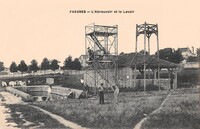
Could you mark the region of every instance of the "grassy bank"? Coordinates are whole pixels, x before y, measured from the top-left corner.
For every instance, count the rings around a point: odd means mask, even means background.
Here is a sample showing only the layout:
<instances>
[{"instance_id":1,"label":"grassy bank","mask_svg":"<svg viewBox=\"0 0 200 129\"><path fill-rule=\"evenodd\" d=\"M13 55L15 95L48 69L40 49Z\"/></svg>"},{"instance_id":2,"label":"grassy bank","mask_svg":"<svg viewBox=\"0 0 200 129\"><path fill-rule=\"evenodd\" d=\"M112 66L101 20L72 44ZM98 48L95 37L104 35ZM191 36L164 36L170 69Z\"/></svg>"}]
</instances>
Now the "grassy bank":
<instances>
[{"instance_id":1,"label":"grassy bank","mask_svg":"<svg viewBox=\"0 0 200 129\"><path fill-rule=\"evenodd\" d=\"M81 125L85 127L94 128L100 128L117 129L122 128L124 129L129 128L133 128L135 124L141 120L144 116L144 114L148 114L152 112L154 110L159 107L165 97L166 97L167 93L166 91L161 91L163 92L150 92L146 93L142 92L138 92L134 93L132 92L124 93L126 92L121 92L119 96L118 104L115 105L112 101L113 97L111 93L107 93L105 96L105 104L103 105L98 104L98 97L96 97L88 99L82 99L76 100L72 99L60 100L54 100L46 103L42 102L36 102L33 104L41 107L49 111L59 115L63 117L68 120L72 121Z\"/></svg>"},{"instance_id":2,"label":"grassy bank","mask_svg":"<svg viewBox=\"0 0 200 129\"><path fill-rule=\"evenodd\" d=\"M19 128L66 128L65 126L61 124L57 121L40 111L34 108L27 105L14 104L10 104L5 106L10 109L11 117L12 118L7 119L9 123L9 121L13 121L17 124Z\"/></svg>"},{"instance_id":3,"label":"grassy bank","mask_svg":"<svg viewBox=\"0 0 200 129\"><path fill-rule=\"evenodd\" d=\"M200 129L200 100L199 95L200 97L199 89L184 89L174 92L166 102L164 106L161 110L161 111L155 114L152 114L147 120L142 127L144 128L142 129L154 129L158 128L163 129Z\"/></svg>"}]
</instances>

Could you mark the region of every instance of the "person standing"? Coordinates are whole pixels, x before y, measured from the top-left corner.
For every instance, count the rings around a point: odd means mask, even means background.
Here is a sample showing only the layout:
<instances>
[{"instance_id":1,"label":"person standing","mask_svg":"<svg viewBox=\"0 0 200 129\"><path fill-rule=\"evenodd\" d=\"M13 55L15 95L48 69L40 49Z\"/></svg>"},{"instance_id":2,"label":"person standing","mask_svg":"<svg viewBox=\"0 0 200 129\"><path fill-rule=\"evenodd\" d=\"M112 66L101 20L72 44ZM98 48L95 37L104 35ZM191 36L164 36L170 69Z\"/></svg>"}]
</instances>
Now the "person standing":
<instances>
[{"instance_id":1,"label":"person standing","mask_svg":"<svg viewBox=\"0 0 200 129\"><path fill-rule=\"evenodd\" d=\"M104 104L104 94L103 87L103 83L101 83L101 84L98 89L99 89L99 99L100 97L99 102L100 104Z\"/></svg>"},{"instance_id":2,"label":"person standing","mask_svg":"<svg viewBox=\"0 0 200 129\"><path fill-rule=\"evenodd\" d=\"M173 88L174 79L173 74L172 74L170 78L170 90L174 89Z\"/></svg>"},{"instance_id":3,"label":"person standing","mask_svg":"<svg viewBox=\"0 0 200 129\"><path fill-rule=\"evenodd\" d=\"M113 86L114 92L114 103L117 104L118 103L117 99L119 94L119 90L118 86Z\"/></svg>"},{"instance_id":4,"label":"person standing","mask_svg":"<svg viewBox=\"0 0 200 129\"><path fill-rule=\"evenodd\" d=\"M67 97L68 98L73 98L71 99L75 98L75 96L74 91L73 93L71 89L67 90L69 91Z\"/></svg>"},{"instance_id":5,"label":"person standing","mask_svg":"<svg viewBox=\"0 0 200 129\"><path fill-rule=\"evenodd\" d=\"M46 102L49 100L53 99L52 98L51 94L52 90L52 86L49 86L47 90L47 95Z\"/></svg>"},{"instance_id":6,"label":"person standing","mask_svg":"<svg viewBox=\"0 0 200 129\"><path fill-rule=\"evenodd\" d=\"M88 49L89 59L89 61L92 61L94 58L94 54L93 50L90 49L90 47L86 48Z\"/></svg>"},{"instance_id":7,"label":"person standing","mask_svg":"<svg viewBox=\"0 0 200 129\"><path fill-rule=\"evenodd\" d=\"M86 83L84 83L84 87L85 97L87 98L88 97L89 87Z\"/></svg>"}]
</instances>

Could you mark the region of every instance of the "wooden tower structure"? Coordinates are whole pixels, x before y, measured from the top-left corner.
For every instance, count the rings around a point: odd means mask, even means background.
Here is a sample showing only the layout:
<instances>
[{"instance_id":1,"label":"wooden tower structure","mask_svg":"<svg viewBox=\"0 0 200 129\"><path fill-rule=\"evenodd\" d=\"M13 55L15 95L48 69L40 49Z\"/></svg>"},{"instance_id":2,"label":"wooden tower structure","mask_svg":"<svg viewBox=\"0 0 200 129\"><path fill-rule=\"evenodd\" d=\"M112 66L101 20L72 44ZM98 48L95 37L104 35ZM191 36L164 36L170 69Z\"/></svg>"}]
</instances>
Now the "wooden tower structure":
<instances>
[{"instance_id":1,"label":"wooden tower structure","mask_svg":"<svg viewBox=\"0 0 200 129\"><path fill-rule=\"evenodd\" d=\"M112 86L115 81L116 84L117 78L117 70L118 40L118 27L117 25L113 26L97 25L93 24L91 25L85 26L85 52L87 59L86 58L88 64L84 77L85 83L86 83L91 87L95 87L97 88L100 83L104 83L104 85L108 87Z\"/></svg>"},{"instance_id":2,"label":"wooden tower structure","mask_svg":"<svg viewBox=\"0 0 200 129\"><path fill-rule=\"evenodd\" d=\"M159 40L158 29L158 25L156 24L150 24L145 22L144 24L136 24L136 37L135 52L137 53L138 49L137 51L138 45L138 38L140 35L144 35L144 53L143 53L145 58L144 59L144 71L143 69L144 75L144 91L146 91L146 81L147 77L146 76L146 72L147 66L149 62L147 62L146 55L147 54L151 55L150 54L150 39L153 33L154 35L155 33L157 40L156 38L157 42L156 44L157 48L157 53L156 57L157 55L158 60L160 60L159 55ZM160 61L158 61L157 77L158 81L159 91L160 89ZM137 65L135 68L136 69Z\"/></svg>"}]
</instances>

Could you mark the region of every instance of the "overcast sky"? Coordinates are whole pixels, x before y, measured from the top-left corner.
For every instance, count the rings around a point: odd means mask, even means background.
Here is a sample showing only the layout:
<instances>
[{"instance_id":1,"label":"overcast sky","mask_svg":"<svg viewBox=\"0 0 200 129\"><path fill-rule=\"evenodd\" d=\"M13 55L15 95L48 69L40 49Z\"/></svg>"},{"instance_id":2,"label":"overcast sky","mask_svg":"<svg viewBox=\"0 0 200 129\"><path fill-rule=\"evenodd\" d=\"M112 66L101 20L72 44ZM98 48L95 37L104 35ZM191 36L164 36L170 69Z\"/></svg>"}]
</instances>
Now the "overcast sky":
<instances>
[{"instance_id":1,"label":"overcast sky","mask_svg":"<svg viewBox=\"0 0 200 129\"><path fill-rule=\"evenodd\" d=\"M134 52L135 48L135 28L136 24L143 24L145 21L153 24L157 23L159 27L159 41L161 49L168 47L174 48L185 47L200 47L200 7L199 9L200 1L198 0L169 0L165 1L157 0L106 0L105 2L97 0L39 0L0 0L0 61L3 61L6 67L9 67L12 61L14 61L18 64L23 59L28 65L32 59L36 59L40 63L44 57L51 59L58 59L63 64L64 59L70 55L74 58L79 56L85 53L85 38L84 31L86 25L93 23L103 25L118 25L119 33L119 38L118 42L119 46L119 52ZM88 10L86 11L95 10L120 10L125 11L130 10L134 10L134 13L100 14L82 14L70 13L70 10ZM155 36L152 36L151 43L151 51L155 53L156 47ZM143 38L141 35L139 41L139 49L143 49Z\"/></svg>"}]
</instances>

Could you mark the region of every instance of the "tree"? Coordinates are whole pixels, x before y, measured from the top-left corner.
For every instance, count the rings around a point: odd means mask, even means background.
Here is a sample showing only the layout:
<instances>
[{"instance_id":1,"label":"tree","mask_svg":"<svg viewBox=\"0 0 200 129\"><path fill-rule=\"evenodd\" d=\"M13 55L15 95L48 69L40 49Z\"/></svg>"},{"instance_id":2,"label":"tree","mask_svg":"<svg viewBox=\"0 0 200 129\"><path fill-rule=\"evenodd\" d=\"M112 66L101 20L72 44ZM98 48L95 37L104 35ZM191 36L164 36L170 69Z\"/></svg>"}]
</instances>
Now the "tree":
<instances>
[{"instance_id":1,"label":"tree","mask_svg":"<svg viewBox=\"0 0 200 129\"><path fill-rule=\"evenodd\" d=\"M17 72L18 68L16 63L13 61L11 64L9 70L10 68L10 72Z\"/></svg>"},{"instance_id":2,"label":"tree","mask_svg":"<svg viewBox=\"0 0 200 129\"><path fill-rule=\"evenodd\" d=\"M139 53L144 54L144 50L140 50L142 51L139 51ZM149 54L146 50L146 55L150 55Z\"/></svg>"},{"instance_id":3,"label":"tree","mask_svg":"<svg viewBox=\"0 0 200 129\"><path fill-rule=\"evenodd\" d=\"M174 51L174 52L172 56L172 61L173 63L177 63L177 64L181 62L181 60L182 62L184 58L183 57L180 51L178 50Z\"/></svg>"},{"instance_id":4,"label":"tree","mask_svg":"<svg viewBox=\"0 0 200 129\"><path fill-rule=\"evenodd\" d=\"M75 58L73 62L72 63L72 69L75 70L81 70L82 67L80 62L78 58Z\"/></svg>"},{"instance_id":5,"label":"tree","mask_svg":"<svg viewBox=\"0 0 200 129\"><path fill-rule=\"evenodd\" d=\"M41 63L41 70L46 70L50 69L50 63L48 59L46 58L45 57Z\"/></svg>"},{"instance_id":6,"label":"tree","mask_svg":"<svg viewBox=\"0 0 200 129\"><path fill-rule=\"evenodd\" d=\"M69 55L65 60L64 63L64 69L69 69L67 70L73 69L72 58L73 57Z\"/></svg>"},{"instance_id":7,"label":"tree","mask_svg":"<svg viewBox=\"0 0 200 129\"><path fill-rule=\"evenodd\" d=\"M38 63L34 58L31 62L31 64L29 66L29 71L37 72L39 70Z\"/></svg>"},{"instance_id":8,"label":"tree","mask_svg":"<svg viewBox=\"0 0 200 129\"><path fill-rule=\"evenodd\" d=\"M5 69L4 64L4 63L0 61L0 72L4 70Z\"/></svg>"},{"instance_id":9,"label":"tree","mask_svg":"<svg viewBox=\"0 0 200 129\"><path fill-rule=\"evenodd\" d=\"M174 49L170 48L166 48L159 50L159 55L160 59L166 60L174 63L180 63L183 59L183 57L180 51L178 50L175 51ZM158 56L156 51L155 55Z\"/></svg>"},{"instance_id":10,"label":"tree","mask_svg":"<svg viewBox=\"0 0 200 129\"><path fill-rule=\"evenodd\" d=\"M51 70L56 71L54 70L59 69L59 63L58 65L59 61L55 59L54 58L51 62L50 67Z\"/></svg>"},{"instance_id":11,"label":"tree","mask_svg":"<svg viewBox=\"0 0 200 129\"><path fill-rule=\"evenodd\" d=\"M159 55L160 59L167 60L168 61L172 61L172 55L174 50L171 48L166 48L159 50ZM158 56L156 51L155 55Z\"/></svg>"},{"instance_id":12,"label":"tree","mask_svg":"<svg viewBox=\"0 0 200 129\"><path fill-rule=\"evenodd\" d=\"M193 56L189 56L187 59L187 62L197 62L198 61L198 57Z\"/></svg>"},{"instance_id":13,"label":"tree","mask_svg":"<svg viewBox=\"0 0 200 129\"><path fill-rule=\"evenodd\" d=\"M198 72L198 81L200 81L200 48L197 48L196 51L198 61L199 65Z\"/></svg>"},{"instance_id":14,"label":"tree","mask_svg":"<svg viewBox=\"0 0 200 129\"><path fill-rule=\"evenodd\" d=\"M124 55L126 53L122 52L118 55Z\"/></svg>"},{"instance_id":15,"label":"tree","mask_svg":"<svg viewBox=\"0 0 200 129\"><path fill-rule=\"evenodd\" d=\"M22 72L23 74L23 72L27 72L28 68L28 67L25 62L24 60L21 60L19 65L18 66L18 70Z\"/></svg>"},{"instance_id":16,"label":"tree","mask_svg":"<svg viewBox=\"0 0 200 129\"><path fill-rule=\"evenodd\" d=\"M197 48L196 51L197 56L200 56L200 48Z\"/></svg>"}]
</instances>

